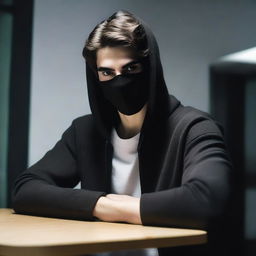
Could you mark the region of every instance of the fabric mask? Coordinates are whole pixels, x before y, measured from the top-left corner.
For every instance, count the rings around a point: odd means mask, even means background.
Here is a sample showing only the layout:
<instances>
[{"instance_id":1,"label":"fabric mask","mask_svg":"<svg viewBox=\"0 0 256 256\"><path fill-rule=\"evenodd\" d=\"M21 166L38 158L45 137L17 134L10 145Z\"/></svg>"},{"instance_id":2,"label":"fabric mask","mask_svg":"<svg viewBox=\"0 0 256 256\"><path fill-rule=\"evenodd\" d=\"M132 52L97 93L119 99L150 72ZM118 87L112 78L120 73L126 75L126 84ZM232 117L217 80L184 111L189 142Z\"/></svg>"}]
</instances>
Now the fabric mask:
<instances>
[{"instance_id":1,"label":"fabric mask","mask_svg":"<svg viewBox=\"0 0 256 256\"><path fill-rule=\"evenodd\" d=\"M126 115L132 115L140 111L145 104L148 98L149 85L146 78L145 72L139 72L141 73L129 74L123 74L115 76L113 79L106 81L99 81L100 86L106 99L112 103L120 112Z\"/></svg>"}]
</instances>

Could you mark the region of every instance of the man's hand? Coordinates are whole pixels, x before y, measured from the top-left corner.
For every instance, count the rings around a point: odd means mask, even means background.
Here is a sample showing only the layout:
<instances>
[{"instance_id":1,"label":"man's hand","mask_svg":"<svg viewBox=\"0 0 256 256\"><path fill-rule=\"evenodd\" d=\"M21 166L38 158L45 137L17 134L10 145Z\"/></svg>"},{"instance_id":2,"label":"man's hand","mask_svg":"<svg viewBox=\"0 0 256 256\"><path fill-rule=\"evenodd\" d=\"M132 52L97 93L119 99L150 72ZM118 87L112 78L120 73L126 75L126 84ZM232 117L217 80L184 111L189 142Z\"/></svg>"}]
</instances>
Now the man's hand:
<instances>
[{"instance_id":1,"label":"man's hand","mask_svg":"<svg viewBox=\"0 0 256 256\"><path fill-rule=\"evenodd\" d=\"M109 194L105 197L100 197L94 209L93 214L94 216L103 221L114 222L126 222L134 224L142 224L140 216L140 198L138 198L126 195Z\"/></svg>"}]
</instances>

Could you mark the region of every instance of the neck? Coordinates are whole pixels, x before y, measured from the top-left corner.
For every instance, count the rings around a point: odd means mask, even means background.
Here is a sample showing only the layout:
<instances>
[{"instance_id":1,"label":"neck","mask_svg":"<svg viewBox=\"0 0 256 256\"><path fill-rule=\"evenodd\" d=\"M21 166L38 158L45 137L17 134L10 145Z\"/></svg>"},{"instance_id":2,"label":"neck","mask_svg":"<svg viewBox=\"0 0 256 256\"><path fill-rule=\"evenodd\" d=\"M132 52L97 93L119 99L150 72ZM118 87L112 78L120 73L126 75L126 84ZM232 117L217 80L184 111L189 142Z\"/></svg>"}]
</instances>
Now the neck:
<instances>
[{"instance_id":1,"label":"neck","mask_svg":"<svg viewBox=\"0 0 256 256\"><path fill-rule=\"evenodd\" d=\"M125 138L129 138L134 136L139 133L142 127L144 120L147 108L147 104L145 104L143 108L137 113L133 115L128 116L128 115L123 114L118 111L121 121L117 131L120 137Z\"/></svg>"}]
</instances>

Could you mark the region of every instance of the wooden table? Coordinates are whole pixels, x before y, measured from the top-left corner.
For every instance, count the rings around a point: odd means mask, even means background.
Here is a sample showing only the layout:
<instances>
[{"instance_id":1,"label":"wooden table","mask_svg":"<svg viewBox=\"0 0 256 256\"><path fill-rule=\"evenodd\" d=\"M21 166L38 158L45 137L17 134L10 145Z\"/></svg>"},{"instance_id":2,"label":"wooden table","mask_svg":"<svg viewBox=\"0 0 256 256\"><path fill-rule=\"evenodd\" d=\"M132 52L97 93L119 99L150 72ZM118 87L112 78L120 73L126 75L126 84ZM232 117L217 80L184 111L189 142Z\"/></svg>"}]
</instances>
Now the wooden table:
<instances>
[{"instance_id":1,"label":"wooden table","mask_svg":"<svg viewBox=\"0 0 256 256\"><path fill-rule=\"evenodd\" d=\"M0 209L0 256L8 255L19 256L39 256L43 255L52 256L79 255L107 251L141 248L162 247L166 247L186 245L202 244L207 242L207 232L199 230L168 228L157 227L117 223L79 221L53 218L39 217L15 214L12 209Z\"/></svg>"}]
</instances>

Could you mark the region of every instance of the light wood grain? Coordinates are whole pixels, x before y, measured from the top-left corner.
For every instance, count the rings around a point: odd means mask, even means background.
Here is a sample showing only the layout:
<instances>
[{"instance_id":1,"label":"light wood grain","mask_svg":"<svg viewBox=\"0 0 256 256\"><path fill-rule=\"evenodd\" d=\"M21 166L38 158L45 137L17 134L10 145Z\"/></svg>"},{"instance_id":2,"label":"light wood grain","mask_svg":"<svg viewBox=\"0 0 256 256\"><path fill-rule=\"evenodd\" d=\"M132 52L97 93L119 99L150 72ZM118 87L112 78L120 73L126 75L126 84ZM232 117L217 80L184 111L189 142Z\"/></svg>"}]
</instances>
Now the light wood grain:
<instances>
[{"instance_id":1,"label":"light wood grain","mask_svg":"<svg viewBox=\"0 0 256 256\"><path fill-rule=\"evenodd\" d=\"M0 209L0 255L27 256L31 255L35 256L48 255L46 256L71 255L78 255L98 252L151 247L165 247L185 245L201 244L207 242L207 233L201 230L181 229L145 226L119 223L96 222L78 221L62 219L39 217L25 215L15 214L12 209Z\"/></svg>"}]
</instances>

